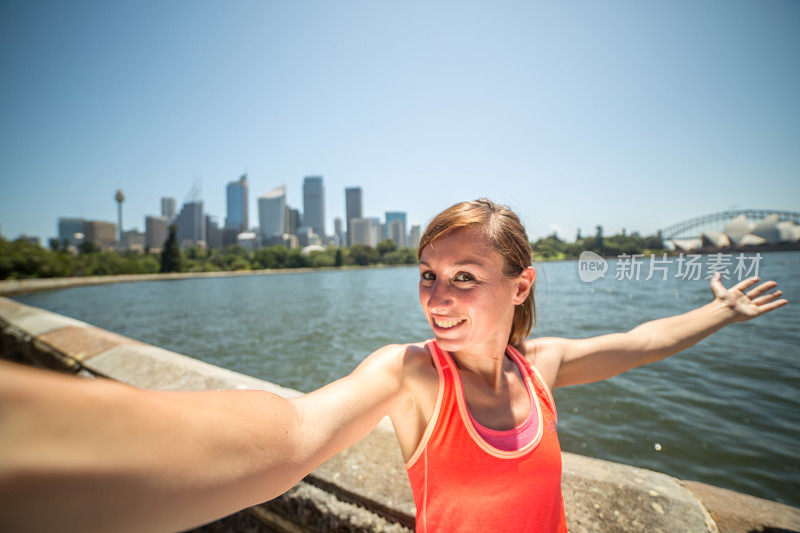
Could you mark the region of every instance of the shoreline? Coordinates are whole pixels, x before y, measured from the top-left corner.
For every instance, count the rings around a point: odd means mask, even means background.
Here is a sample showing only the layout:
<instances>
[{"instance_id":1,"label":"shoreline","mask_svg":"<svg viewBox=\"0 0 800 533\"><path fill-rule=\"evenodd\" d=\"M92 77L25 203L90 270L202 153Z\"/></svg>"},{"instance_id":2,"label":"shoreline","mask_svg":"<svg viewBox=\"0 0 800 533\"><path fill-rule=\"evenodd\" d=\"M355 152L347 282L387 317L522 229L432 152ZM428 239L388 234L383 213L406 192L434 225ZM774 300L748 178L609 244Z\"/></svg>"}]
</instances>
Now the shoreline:
<instances>
[{"instance_id":1,"label":"shoreline","mask_svg":"<svg viewBox=\"0 0 800 533\"><path fill-rule=\"evenodd\" d=\"M144 281L175 280L187 279L282 274L324 272L414 267L415 263L409 264L393 264L349 265L337 267L314 267L221 271L140 274L120 274L112 275L14 279L0 280L0 295L5 297L39 291L86 286ZM755 249L758 247L748 247L737 250L708 249L688 252L677 251L667 252L668 257L684 254L710 255L718 253L793 252L799 249ZM578 258L567 258L553 259L533 259L534 264L554 262L578 261ZM606 260L618 258L614 255L600 256Z\"/></svg>"},{"instance_id":2,"label":"shoreline","mask_svg":"<svg viewBox=\"0 0 800 533\"><path fill-rule=\"evenodd\" d=\"M125 274L94 276L82 276L4 280L0 281L0 296L6 297L18 294L22 294L47 290L118 283L149 281L164 281L188 279L285 274L344 271L351 270L399 268L416 266L412 264L404 264L398 265L378 264L376 265L351 265L339 267L312 267L248 270L195 272L139 274Z\"/></svg>"}]
</instances>

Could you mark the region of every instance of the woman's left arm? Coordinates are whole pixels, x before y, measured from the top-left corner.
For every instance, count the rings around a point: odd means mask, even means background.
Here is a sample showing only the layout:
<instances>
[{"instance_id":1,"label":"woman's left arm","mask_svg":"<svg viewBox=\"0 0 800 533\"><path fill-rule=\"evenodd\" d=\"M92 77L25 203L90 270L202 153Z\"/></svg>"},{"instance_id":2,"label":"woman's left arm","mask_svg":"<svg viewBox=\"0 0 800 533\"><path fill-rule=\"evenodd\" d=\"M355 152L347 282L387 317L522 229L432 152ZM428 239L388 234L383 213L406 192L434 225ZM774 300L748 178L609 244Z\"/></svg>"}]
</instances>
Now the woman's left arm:
<instances>
[{"instance_id":1,"label":"woman's left arm","mask_svg":"<svg viewBox=\"0 0 800 533\"><path fill-rule=\"evenodd\" d=\"M544 375L555 376L554 383L556 387L570 386L604 380L636 367L663 359L688 348L730 323L745 321L778 308L788 303L786 299L775 300L783 293L779 290L767 293L778 285L775 281L768 281L751 289L761 278L755 277L748 278L729 288L725 288L720 281L718 273L711 278L711 289L715 299L709 303L685 313L644 323L625 333L616 333L585 339L562 339L552 338L534 339L526 352L533 355L538 366L545 366Z\"/></svg>"}]
</instances>

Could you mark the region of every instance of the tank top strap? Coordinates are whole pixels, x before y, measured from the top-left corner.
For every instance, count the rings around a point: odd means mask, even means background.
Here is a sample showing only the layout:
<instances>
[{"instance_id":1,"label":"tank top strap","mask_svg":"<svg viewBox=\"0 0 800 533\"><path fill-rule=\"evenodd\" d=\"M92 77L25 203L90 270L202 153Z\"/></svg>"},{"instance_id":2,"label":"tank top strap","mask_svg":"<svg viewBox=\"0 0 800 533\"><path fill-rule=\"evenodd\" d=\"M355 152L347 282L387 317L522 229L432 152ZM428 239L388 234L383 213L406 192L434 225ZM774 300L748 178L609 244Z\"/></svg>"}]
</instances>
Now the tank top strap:
<instances>
[{"instance_id":1,"label":"tank top strap","mask_svg":"<svg viewBox=\"0 0 800 533\"><path fill-rule=\"evenodd\" d=\"M431 354L434 361L438 368L446 373L448 373L453 370L448 357L446 357L441 348L437 344L434 339L426 340L426 346Z\"/></svg>"},{"instance_id":2,"label":"tank top strap","mask_svg":"<svg viewBox=\"0 0 800 533\"><path fill-rule=\"evenodd\" d=\"M554 420L557 424L558 417L554 399L550 389L539 372L520 351L510 344L507 347L507 352L517 359L520 364L520 367L525 369L536 389L538 395L552 412Z\"/></svg>"}]
</instances>

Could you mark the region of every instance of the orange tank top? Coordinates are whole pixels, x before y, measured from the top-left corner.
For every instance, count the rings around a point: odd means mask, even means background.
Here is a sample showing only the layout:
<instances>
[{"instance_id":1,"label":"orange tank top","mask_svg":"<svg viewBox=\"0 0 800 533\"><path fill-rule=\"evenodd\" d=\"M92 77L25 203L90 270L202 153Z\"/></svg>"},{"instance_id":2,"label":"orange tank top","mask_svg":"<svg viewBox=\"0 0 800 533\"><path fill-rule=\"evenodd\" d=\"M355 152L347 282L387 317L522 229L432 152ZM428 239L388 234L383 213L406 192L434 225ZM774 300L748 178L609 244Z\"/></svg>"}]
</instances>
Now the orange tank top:
<instances>
[{"instance_id":1,"label":"orange tank top","mask_svg":"<svg viewBox=\"0 0 800 533\"><path fill-rule=\"evenodd\" d=\"M406 465L416 507L416 532L482 531L506 531L567 532L561 488L561 451L555 428L557 418L553 397L540 375L515 348L509 345L506 352L523 372L526 386L533 397L539 429L534 439L518 450L505 451L495 448L481 438L470 419L457 369L450 354L440 349L433 340L427 343L439 375L439 387L434 411L416 450Z\"/></svg>"}]
</instances>

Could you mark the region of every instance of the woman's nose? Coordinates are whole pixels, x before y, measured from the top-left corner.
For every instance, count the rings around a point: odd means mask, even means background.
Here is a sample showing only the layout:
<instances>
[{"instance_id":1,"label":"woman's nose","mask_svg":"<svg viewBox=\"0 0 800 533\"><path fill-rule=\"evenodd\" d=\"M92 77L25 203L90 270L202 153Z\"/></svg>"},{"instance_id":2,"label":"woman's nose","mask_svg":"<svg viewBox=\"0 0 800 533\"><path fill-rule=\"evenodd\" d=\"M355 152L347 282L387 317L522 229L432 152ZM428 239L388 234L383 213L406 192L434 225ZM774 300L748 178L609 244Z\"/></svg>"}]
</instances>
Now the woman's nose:
<instances>
[{"instance_id":1,"label":"woman's nose","mask_svg":"<svg viewBox=\"0 0 800 533\"><path fill-rule=\"evenodd\" d=\"M435 312L437 310L445 308L452 303L452 298L449 291L449 284L445 281L440 281L438 278L434 283L429 294L427 305L428 309Z\"/></svg>"}]
</instances>

